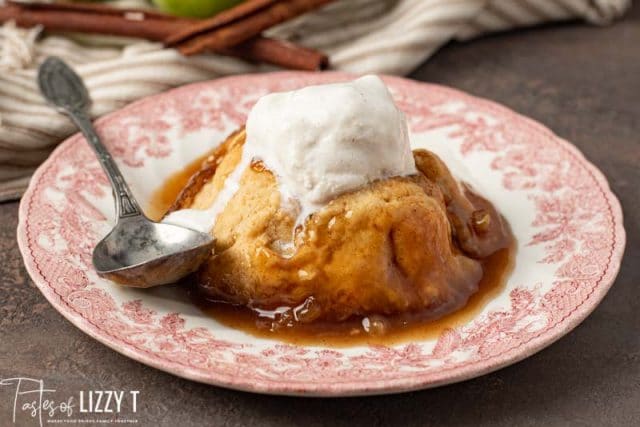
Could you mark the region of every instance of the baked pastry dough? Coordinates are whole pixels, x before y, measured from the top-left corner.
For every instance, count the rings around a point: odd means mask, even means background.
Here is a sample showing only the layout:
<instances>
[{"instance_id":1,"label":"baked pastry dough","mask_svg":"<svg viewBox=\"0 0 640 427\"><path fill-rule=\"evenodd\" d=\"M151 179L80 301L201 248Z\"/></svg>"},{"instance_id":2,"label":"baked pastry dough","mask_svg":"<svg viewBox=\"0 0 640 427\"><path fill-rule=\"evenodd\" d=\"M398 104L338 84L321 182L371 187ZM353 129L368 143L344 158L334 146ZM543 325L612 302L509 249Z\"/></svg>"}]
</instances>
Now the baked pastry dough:
<instances>
[{"instance_id":1,"label":"baked pastry dough","mask_svg":"<svg viewBox=\"0 0 640 427\"><path fill-rule=\"evenodd\" d=\"M451 311L462 306L476 290L483 272L480 260L510 243L509 228L490 203L454 180L444 163L431 152L416 149L414 156L419 173L415 176L391 178L374 182L359 190L341 195L307 218L302 226L295 227L295 207L282 203L276 177L260 163L254 163L243 172L238 189L218 217L212 232L216 239L215 252L196 273L196 281L201 291L214 299L265 310L288 307L296 321L307 322L319 319L333 321L373 314L393 314L420 310ZM204 210L211 206L229 176L240 161L245 134L242 129L230 136L191 179L171 210L190 208Z\"/></svg>"}]
</instances>

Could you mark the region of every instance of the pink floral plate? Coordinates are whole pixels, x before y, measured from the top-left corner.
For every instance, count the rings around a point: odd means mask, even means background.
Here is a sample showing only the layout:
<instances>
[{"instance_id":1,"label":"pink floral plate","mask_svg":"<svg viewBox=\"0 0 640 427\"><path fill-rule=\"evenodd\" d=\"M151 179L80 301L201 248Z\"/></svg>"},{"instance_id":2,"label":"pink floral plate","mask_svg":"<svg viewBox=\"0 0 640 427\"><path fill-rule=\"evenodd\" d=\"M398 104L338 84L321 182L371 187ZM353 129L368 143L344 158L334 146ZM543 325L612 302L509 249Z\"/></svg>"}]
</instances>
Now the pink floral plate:
<instances>
[{"instance_id":1,"label":"pink floral plate","mask_svg":"<svg viewBox=\"0 0 640 427\"><path fill-rule=\"evenodd\" d=\"M544 127L505 108L451 89L388 76L385 80L399 106L408 116L413 147L428 147L443 157L456 174L494 202L510 223L518 242L515 268L504 290L467 323L444 330L438 338L392 346L359 346L339 349L310 346L296 346L254 337L222 325L202 313L171 286L147 291L123 288L98 277L90 264L92 248L110 228L113 218L112 195L93 153L78 134L61 144L35 174L21 204L17 239L29 274L49 302L78 328L115 350L138 361L185 378L221 386L264 393L325 396L380 394L432 387L475 377L518 361L542 349L573 329L593 310L611 286L618 271L625 244L621 208L602 174L574 147ZM263 94L315 84L350 79L349 75L337 73L279 73L233 77L191 85L142 100L97 121L97 126L143 206L165 179L220 142L228 133L242 125L251 106Z\"/></svg>"}]
</instances>

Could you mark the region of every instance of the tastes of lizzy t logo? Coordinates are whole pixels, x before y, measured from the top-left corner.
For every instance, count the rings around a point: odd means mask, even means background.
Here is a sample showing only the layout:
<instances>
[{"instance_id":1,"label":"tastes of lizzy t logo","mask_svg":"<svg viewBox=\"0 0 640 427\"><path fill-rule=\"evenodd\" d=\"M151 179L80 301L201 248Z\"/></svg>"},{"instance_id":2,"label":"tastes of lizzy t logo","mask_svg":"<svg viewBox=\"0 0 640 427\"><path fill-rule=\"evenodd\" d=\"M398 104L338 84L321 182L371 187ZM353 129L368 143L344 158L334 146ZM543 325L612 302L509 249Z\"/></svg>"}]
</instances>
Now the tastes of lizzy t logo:
<instances>
[{"instance_id":1,"label":"tastes of lizzy t logo","mask_svg":"<svg viewBox=\"0 0 640 427\"><path fill-rule=\"evenodd\" d=\"M15 425L26 425L26 420L30 419L41 427L45 424L134 424L139 420L124 415L124 413L135 414L137 410L139 391L97 390L81 390L77 394L63 397L56 396L56 390L46 387L43 380L34 379L23 377L0 379L0 387L9 391L9 395L12 400L10 408L11 413L7 414Z\"/></svg>"}]
</instances>

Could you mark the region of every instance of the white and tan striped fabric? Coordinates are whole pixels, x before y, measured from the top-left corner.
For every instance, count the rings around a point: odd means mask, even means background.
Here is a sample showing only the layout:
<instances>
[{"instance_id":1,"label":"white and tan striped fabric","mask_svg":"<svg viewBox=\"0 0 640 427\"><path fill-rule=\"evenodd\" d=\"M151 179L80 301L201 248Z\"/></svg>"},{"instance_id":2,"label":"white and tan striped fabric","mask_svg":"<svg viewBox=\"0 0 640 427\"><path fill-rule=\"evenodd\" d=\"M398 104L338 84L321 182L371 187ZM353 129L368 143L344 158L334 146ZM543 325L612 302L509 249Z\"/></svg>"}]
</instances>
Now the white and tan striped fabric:
<instances>
[{"instance_id":1,"label":"white and tan striped fabric","mask_svg":"<svg viewBox=\"0 0 640 427\"><path fill-rule=\"evenodd\" d=\"M38 28L23 30L9 23L0 28L0 200L18 197L24 189L32 172L56 144L75 130L68 121L45 106L36 88L35 67L47 55L57 55L71 63L84 78L94 100L93 115L98 116L118 108L136 99L183 84L230 74L260 71L270 68L214 55L204 55L187 59L172 50L145 41L73 36L43 35ZM270 35L290 40L326 51L330 56L333 68L359 73L407 74L451 39L467 40L482 34L552 21L582 19L595 24L607 24L624 13L631 0L340 0L321 10L301 17L271 30ZM147 5L141 0L120 0L121 5Z\"/></svg>"}]
</instances>

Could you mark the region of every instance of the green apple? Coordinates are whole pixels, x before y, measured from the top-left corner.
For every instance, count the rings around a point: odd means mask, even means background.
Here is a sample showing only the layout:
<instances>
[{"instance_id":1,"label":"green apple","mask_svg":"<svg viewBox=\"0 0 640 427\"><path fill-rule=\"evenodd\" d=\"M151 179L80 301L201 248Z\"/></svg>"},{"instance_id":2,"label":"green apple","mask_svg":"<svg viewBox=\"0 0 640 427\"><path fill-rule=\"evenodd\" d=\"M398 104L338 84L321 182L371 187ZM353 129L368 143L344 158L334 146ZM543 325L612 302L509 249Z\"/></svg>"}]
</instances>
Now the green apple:
<instances>
[{"instance_id":1,"label":"green apple","mask_svg":"<svg viewBox=\"0 0 640 427\"><path fill-rule=\"evenodd\" d=\"M166 13L178 16L198 18L203 18L208 17L242 2L244 0L153 0L160 10Z\"/></svg>"}]
</instances>

